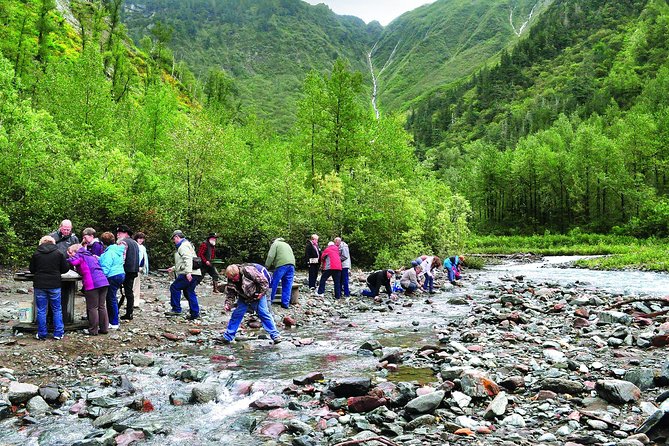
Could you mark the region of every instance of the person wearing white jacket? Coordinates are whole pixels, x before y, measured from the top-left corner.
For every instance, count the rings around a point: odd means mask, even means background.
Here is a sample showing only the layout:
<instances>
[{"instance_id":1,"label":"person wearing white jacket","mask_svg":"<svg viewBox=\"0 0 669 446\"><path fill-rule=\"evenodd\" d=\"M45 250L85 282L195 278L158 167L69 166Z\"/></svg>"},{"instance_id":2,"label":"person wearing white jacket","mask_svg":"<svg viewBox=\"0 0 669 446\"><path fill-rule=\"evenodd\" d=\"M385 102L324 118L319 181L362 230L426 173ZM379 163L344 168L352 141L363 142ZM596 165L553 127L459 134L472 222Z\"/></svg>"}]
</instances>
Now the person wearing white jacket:
<instances>
[{"instance_id":1,"label":"person wearing white jacket","mask_svg":"<svg viewBox=\"0 0 669 446\"><path fill-rule=\"evenodd\" d=\"M341 282L342 290L345 297L350 297L349 280L349 276L351 265L350 252L347 243L343 241L340 237L336 237L334 240L335 245L338 246L342 263L342 267Z\"/></svg>"}]
</instances>

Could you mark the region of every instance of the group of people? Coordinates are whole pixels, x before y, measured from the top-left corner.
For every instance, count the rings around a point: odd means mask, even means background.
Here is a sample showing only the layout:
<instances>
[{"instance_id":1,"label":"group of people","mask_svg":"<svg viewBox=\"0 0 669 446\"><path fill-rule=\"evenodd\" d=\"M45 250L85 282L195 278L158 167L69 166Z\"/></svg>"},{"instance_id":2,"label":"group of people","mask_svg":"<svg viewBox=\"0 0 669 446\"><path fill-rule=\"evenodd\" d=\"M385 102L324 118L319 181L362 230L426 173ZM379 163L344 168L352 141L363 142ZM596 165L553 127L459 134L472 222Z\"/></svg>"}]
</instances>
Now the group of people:
<instances>
[{"instance_id":1,"label":"group of people","mask_svg":"<svg viewBox=\"0 0 669 446\"><path fill-rule=\"evenodd\" d=\"M105 232L97 239L95 229L87 228L82 231L82 243L72 231L72 222L64 219L57 230L41 238L37 249L31 258L29 269L34 276L33 283L38 330L36 335L37 339L47 339L47 310L51 308L54 328L54 339L61 340L64 332L61 303L61 275L73 268L81 277L86 304L88 327L84 333L95 336L119 328L119 319L132 321L135 296L139 297L140 282L139 273L148 274L149 268L148 254L143 244L146 238L145 234L139 232L133 235L128 225L118 225L115 236L112 232ZM123 286L127 312L119 318L119 303L116 292Z\"/></svg>"},{"instance_id":2,"label":"group of people","mask_svg":"<svg viewBox=\"0 0 669 446\"><path fill-rule=\"evenodd\" d=\"M441 265L441 259L437 256L432 256L422 255L411 262L411 266L405 270L397 274L394 270L390 269L375 271L368 276L366 282L368 289L362 291L362 295L369 297L375 297L379 295L381 287L384 287L388 296L392 295L393 291L403 291L405 295L410 295L420 290L425 292L434 293L434 275L436 271ZM456 280L460 279L462 265L464 260L464 256L451 256L444 260L443 267L448 276L449 282L455 286ZM399 284L395 284L395 277L399 277Z\"/></svg>"},{"instance_id":3,"label":"group of people","mask_svg":"<svg viewBox=\"0 0 669 446\"><path fill-rule=\"evenodd\" d=\"M72 222L64 219L58 230L40 239L39 245L30 262L30 270L33 274L38 327L37 339L47 338L46 313L49 305L53 313L54 339L61 339L64 331L61 306L61 275L72 268L81 274L89 327L85 332L91 335L103 334L119 328L120 320L132 320L135 298L139 296L140 274L148 274L149 268L148 256L144 243L146 236L140 232L134 234L127 225L118 225L115 235L106 231L97 238L95 228L83 229L81 243L72 230ZM281 342L281 337L272 316L270 307L281 285L281 306L286 309L290 307L296 262L292 247L282 238L277 238L271 244L264 266L256 263L231 264L226 269L227 284L223 290L220 284L220 277L215 265L218 234L211 232L196 250L181 230L175 230L170 237L175 246L174 263L168 270L175 277L170 286L170 311L166 312L167 317L182 315L181 299L183 294L189 304L188 321L201 318L196 289L206 273L212 277L213 293L226 293L225 310L230 311L234 307L222 342L233 342L246 312L251 310L257 314L264 328L275 343ZM322 297L329 277L334 281L334 295L336 299L350 296L349 282L351 263L349 247L340 237L335 237L321 252L318 234L313 234L306 245L305 262L309 272L308 282L310 290ZM412 262L412 266L401 273L400 287L409 295L421 287L428 292L433 292L435 270L441 266L440 257L423 255ZM395 271L389 269L374 272L367 277L368 290L363 290L362 295L377 297L382 286L388 294L392 294ZM443 266L452 282L458 278L463 257L454 256L445 260ZM123 316L119 316L119 309L123 302L117 299L117 293L122 287L127 309Z\"/></svg>"},{"instance_id":4,"label":"group of people","mask_svg":"<svg viewBox=\"0 0 669 446\"><path fill-rule=\"evenodd\" d=\"M305 260L309 272L308 279L308 283L310 290L320 296L324 295L327 280L332 277L334 285L334 295L336 299L339 299L343 293L346 298L350 296L349 282L351 263L351 258L348 245L340 237L336 237L333 241L328 242L327 247L321 251L319 245L319 235L313 234L307 244L305 250ZM321 270L321 277L319 282L318 280L318 274ZM318 288L316 289L316 282L318 282Z\"/></svg>"}]
</instances>

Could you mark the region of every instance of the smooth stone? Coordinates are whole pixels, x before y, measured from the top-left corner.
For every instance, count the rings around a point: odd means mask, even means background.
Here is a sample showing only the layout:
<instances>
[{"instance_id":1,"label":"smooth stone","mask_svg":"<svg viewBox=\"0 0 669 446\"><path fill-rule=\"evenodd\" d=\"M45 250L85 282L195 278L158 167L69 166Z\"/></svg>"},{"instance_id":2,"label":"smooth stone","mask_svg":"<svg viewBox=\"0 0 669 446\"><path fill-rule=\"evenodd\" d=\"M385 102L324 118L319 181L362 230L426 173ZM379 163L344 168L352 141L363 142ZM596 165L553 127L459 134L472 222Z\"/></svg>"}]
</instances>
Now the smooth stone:
<instances>
[{"instance_id":1,"label":"smooth stone","mask_svg":"<svg viewBox=\"0 0 669 446\"><path fill-rule=\"evenodd\" d=\"M15 381L11 381L9 385L7 396L9 400L12 404L18 404L25 403L33 397L37 395L39 391L39 387L35 385L27 383L20 383Z\"/></svg>"},{"instance_id":2,"label":"smooth stone","mask_svg":"<svg viewBox=\"0 0 669 446\"><path fill-rule=\"evenodd\" d=\"M409 413L416 414L422 414L429 413L438 408L445 396L445 391L439 390L416 398L412 400L405 406L405 410Z\"/></svg>"}]
</instances>

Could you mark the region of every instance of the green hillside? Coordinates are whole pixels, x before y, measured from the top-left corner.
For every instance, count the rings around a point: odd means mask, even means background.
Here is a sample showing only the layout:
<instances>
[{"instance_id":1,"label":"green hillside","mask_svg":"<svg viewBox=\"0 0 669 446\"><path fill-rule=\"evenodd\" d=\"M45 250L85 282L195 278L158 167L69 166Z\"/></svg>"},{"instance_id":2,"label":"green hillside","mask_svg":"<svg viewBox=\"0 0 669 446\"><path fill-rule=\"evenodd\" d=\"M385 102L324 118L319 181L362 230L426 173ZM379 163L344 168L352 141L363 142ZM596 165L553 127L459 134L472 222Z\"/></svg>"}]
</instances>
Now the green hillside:
<instances>
[{"instance_id":1,"label":"green hillside","mask_svg":"<svg viewBox=\"0 0 669 446\"><path fill-rule=\"evenodd\" d=\"M519 38L517 34L524 36L551 1L543 0L440 0L406 13L387 26L373 53L372 58L379 85L379 105L386 110L404 109L411 102L436 88L462 78L481 66L490 58Z\"/></svg>"},{"instance_id":2,"label":"green hillside","mask_svg":"<svg viewBox=\"0 0 669 446\"><path fill-rule=\"evenodd\" d=\"M362 73L326 49L330 67L295 77L300 99L276 110L277 118L291 117L296 124L283 134L250 113L239 113L236 80L219 69L199 81L182 61L177 62L169 46L170 28L157 22L141 41L141 50L133 45L117 15L124 0L97 1L5 0L0 5L0 157L0 265L25 266L40 236L56 229L63 218L71 219L78 235L85 226L106 232L121 223L145 232L154 265L168 266L173 248L168 236L179 227L193 242L211 231L220 233L218 252L226 262L263 261L271 240L280 235L298 249L314 231L329 240L340 234L348 240L357 265L400 266L420 252L451 252L462 248L467 231L468 203L441 184L417 160L402 121L390 115L377 120L370 111L368 88ZM266 83L277 82L270 75L254 73ZM456 228L458 237L446 236L445 227ZM360 24L356 19L331 22L337 27L344 23ZM417 189L412 183L417 176L423 179Z\"/></svg>"},{"instance_id":3,"label":"green hillside","mask_svg":"<svg viewBox=\"0 0 669 446\"><path fill-rule=\"evenodd\" d=\"M294 123L294 110L304 77L311 70L326 71L331 69L336 58L348 58L354 69L366 71L366 52L380 35L381 27L377 24L366 25L362 20L348 16L338 16L323 5L313 6L299 0L224 0L216 1L194 0L142 0L126 6L123 19L137 43L159 22L173 29L170 45L177 59L186 61L199 77L204 79L211 68L221 69L233 77L247 112L257 113L284 128Z\"/></svg>"},{"instance_id":4,"label":"green hillside","mask_svg":"<svg viewBox=\"0 0 669 446\"><path fill-rule=\"evenodd\" d=\"M476 211L476 223L481 230L496 230L505 232L566 231L577 227L597 231L617 231L645 236L667 234L667 185L669 158L667 143L669 109L667 100L669 7L665 0L612 2L559 0L549 7L524 39L508 52L503 52L499 64L478 71L469 79L431 95L412 111L409 121L420 154L453 185L467 195Z\"/></svg>"}]
</instances>

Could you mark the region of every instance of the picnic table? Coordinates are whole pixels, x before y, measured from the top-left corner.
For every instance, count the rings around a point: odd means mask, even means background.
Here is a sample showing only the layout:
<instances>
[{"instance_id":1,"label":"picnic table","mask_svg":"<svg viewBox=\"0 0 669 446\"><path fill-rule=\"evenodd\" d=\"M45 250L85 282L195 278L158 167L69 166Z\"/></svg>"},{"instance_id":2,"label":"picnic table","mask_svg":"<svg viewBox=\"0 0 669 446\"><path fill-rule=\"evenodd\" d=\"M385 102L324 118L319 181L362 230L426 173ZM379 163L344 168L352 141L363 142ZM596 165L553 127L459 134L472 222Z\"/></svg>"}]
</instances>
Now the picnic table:
<instances>
[{"instance_id":1,"label":"picnic table","mask_svg":"<svg viewBox=\"0 0 669 446\"><path fill-rule=\"evenodd\" d=\"M61 275L62 284L61 289L61 305L64 325L66 331L77 330L88 326L88 322L75 319L75 296L81 276L74 271L70 271ZM16 325L12 328L22 331L37 331L37 315L34 298L32 303L33 313L32 322L22 322ZM32 282L35 275L25 270L24 272L17 272L14 276L14 281L27 282ZM50 306L48 307L47 318L47 325L52 326L52 318Z\"/></svg>"}]
</instances>

